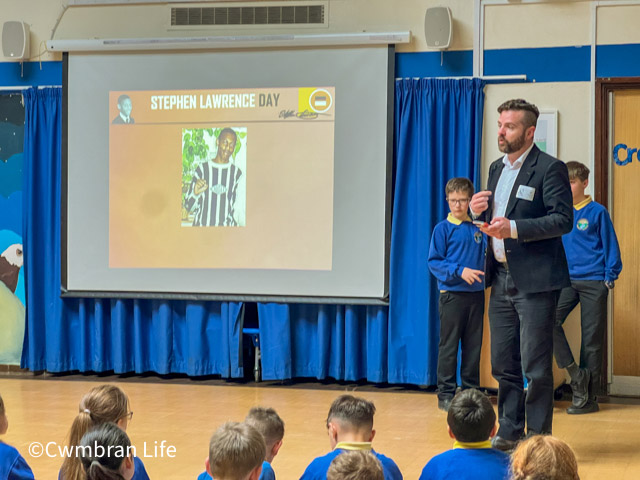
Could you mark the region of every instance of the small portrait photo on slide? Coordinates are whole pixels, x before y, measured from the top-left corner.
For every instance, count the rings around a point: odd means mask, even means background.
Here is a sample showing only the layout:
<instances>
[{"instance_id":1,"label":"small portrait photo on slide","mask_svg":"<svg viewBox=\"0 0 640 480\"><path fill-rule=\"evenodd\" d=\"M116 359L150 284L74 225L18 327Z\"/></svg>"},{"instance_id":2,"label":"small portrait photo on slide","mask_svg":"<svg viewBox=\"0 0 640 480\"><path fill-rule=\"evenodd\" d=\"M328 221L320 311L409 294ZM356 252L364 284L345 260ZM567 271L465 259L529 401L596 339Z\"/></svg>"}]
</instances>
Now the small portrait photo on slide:
<instances>
[{"instance_id":1,"label":"small portrait photo on slide","mask_svg":"<svg viewBox=\"0 0 640 480\"><path fill-rule=\"evenodd\" d=\"M246 225L246 177L247 143L248 136L246 127L225 126L214 128L204 128L182 129L182 210L181 226L186 227L241 227Z\"/></svg>"},{"instance_id":2,"label":"small portrait photo on slide","mask_svg":"<svg viewBox=\"0 0 640 480\"><path fill-rule=\"evenodd\" d=\"M132 110L132 101L128 94L123 94L118 97L117 102L117 108L119 112L117 116L112 120L112 124L131 124L135 123L134 119L131 114Z\"/></svg>"}]
</instances>

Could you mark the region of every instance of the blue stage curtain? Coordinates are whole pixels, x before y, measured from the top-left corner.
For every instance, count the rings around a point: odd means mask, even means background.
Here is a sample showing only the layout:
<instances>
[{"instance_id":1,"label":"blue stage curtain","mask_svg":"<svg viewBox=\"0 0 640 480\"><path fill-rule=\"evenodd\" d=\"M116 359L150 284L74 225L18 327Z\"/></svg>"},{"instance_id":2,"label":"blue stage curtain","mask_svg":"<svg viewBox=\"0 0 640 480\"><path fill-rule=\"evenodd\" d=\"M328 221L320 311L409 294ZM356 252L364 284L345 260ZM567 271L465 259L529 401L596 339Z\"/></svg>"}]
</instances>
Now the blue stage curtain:
<instances>
[{"instance_id":1,"label":"blue stage curtain","mask_svg":"<svg viewBox=\"0 0 640 480\"><path fill-rule=\"evenodd\" d=\"M333 378L341 380L366 379L373 382L405 383L422 385L435 384L439 333L436 283L428 271L427 260L431 232L436 223L445 218L448 211L444 190L445 182L453 176L466 176L479 186L483 110L484 104L483 82L477 79L463 80L412 79L396 81L394 193L390 275L390 307L258 304L262 355L263 379L280 379L299 377Z\"/></svg>"},{"instance_id":2,"label":"blue stage curtain","mask_svg":"<svg viewBox=\"0 0 640 480\"><path fill-rule=\"evenodd\" d=\"M242 304L236 303L117 299L60 298L61 246L60 242L61 156L61 126L62 92L59 88L25 90L25 137L23 182L24 200L24 258L26 301L26 330L21 364L23 368L55 372L74 371L156 372L161 374L180 373L195 375L219 374L224 377L243 377L241 344Z\"/></svg>"}]
</instances>

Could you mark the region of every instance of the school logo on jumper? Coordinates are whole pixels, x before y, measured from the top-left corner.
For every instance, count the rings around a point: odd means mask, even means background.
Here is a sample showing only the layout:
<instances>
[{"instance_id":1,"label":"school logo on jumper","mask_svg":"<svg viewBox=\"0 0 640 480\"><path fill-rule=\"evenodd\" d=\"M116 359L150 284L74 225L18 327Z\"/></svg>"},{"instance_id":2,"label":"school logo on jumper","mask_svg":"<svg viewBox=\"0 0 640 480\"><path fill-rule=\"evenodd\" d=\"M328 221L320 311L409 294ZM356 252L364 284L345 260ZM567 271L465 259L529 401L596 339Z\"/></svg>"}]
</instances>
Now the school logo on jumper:
<instances>
[{"instance_id":1,"label":"school logo on jumper","mask_svg":"<svg viewBox=\"0 0 640 480\"><path fill-rule=\"evenodd\" d=\"M474 233L474 241L478 244L480 244L482 241L482 233L479 231L478 231Z\"/></svg>"},{"instance_id":2,"label":"school logo on jumper","mask_svg":"<svg viewBox=\"0 0 640 480\"><path fill-rule=\"evenodd\" d=\"M576 226L578 230L583 231L587 229L589 225L589 223L587 219L582 218L577 221Z\"/></svg>"}]
</instances>

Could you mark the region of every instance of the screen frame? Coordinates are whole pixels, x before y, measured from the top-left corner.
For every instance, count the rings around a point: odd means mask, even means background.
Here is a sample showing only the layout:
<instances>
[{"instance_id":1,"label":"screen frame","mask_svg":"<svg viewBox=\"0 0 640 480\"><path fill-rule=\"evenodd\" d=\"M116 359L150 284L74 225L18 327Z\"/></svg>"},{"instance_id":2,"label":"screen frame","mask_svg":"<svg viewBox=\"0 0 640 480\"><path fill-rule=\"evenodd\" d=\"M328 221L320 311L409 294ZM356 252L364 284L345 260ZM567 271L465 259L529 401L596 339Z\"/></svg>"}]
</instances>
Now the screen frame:
<instances>
[{"instance_id":1,"label":"screen frame","mask_svg":"<svg viewBox=\"0 0 640 480\"><path fill-rule=\"evenodd\" d=\"M247 302L282 303L350 304L357 305L372 305L385 306L389 305L390 251L391 247L391 229L393 198L394 138L395 76L395 45L389 44L387 48L387 93L385 195L384 231L383 288L383 297L356 297L322 296L234 294L224 292L214 293L162 292L103 290L99 291L89 290L68 289L68 210L69 206L68 195L68 173L69 169L68 146L69 52L63 52L62 91L63 95L62 112L61 167L61 192L60 207L61 223L60 228L61 298L108 298L131 299L154 299L204 301L224 301ZM127 52L131 53L146 53L144 52Z\"/></svg>"}]
</instances>

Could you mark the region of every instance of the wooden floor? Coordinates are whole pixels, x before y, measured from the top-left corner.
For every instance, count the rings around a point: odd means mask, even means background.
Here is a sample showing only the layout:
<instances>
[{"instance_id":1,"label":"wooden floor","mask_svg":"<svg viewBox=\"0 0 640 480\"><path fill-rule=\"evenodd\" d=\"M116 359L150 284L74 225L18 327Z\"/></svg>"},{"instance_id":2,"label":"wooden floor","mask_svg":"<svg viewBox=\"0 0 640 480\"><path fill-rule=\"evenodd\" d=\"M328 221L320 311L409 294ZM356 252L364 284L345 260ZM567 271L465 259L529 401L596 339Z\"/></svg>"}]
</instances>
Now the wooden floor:
<instances>
[{"instance_id":1,"label":"wooden floor","mask_svg":"<svg viewBox=\"0 0 640 480\"><path fill-rule=\"evenodd\" d=\"M377 409L375 420L376 436L373 448L395 459L406 479L417 479L425 463L433 456L451 447L452 443L446 432L446 414L437 410L435 394L392 387L378 388L374 386L330 386L317 384L277 385L228 383L223 381L196 382L186 379L134 378L71 376L59 378L44 377L0 377L0 393L4 399L10 424L8 434L1 439L17 447L31 466L37 479L57 479L61 458L33 457L28 453L31 442L63 444L67 431L76 413L79 400L87 390L99 383L118 383L129 396L134 416L128 432L152 479L195 479L204 469L210 435L218 425L227 420L242 420L251 405L273 406L285 421L286 431L283 446L273 464L278 480L298 479L311 459L329 450L324 423L330 402L342 391L349 390L375 402ZM582 480L609 478L620 480L640 479L640 402L610 399L597 414L576 417L565 414L566 402L557 402L554 420L554 434L569 443L576 451ZM175 458L159 457L162 440L176 449ZM157 444L157 458L152 457Z\"/></svg>"}]
</instances>

